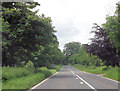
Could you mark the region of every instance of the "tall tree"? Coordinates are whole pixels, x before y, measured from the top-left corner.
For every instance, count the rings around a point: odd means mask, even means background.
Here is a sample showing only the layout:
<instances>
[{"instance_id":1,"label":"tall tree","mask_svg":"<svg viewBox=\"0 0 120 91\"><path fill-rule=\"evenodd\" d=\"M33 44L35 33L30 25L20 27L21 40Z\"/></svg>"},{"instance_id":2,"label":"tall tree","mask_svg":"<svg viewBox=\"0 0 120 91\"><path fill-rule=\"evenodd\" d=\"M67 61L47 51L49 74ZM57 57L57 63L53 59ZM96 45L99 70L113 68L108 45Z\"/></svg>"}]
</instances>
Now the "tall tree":
<instances>
[{"instance_id":1,"label":"tall tree","mask_svg":"<svg viewBox=\"0 0 120 91\"><path fill-rule=\"evenodd\" d=\"M3 2L2 5L2 18L3 24L2 23L3 32L2 30L3 37L2 43L3 42L2 48L3 56L3 65L18 65L23 61L28 62L29 60L33 61L34 65L37 66L44 66L47 61L50 61L51 63L51 57L50 52L51 52L53 48L52 49L51 45L55 46L58 43L57 38L54 33L57 32L54 30L54 26L52 26L52 21L50 17L46 17L42 14L41 16L36 14L39 11L34 11L30 10L36 7L41 4L34 2ZM55 50L57 51L59 49ZM56 46L57 47L58 49L58 46Z\"/></svg>"},{"instance_id":2,"label":"tall tree","mask_svg":"<svg viewBox=\"0 0 120 91\"><path fill-rule=\"evenodd\" d=\"M107 33L109 34L108 37L109 38L111 43L113 43L113 44L116 48L118 53L119 52L120 54L120 3L115 4L117 5L116 11L114 15L112 16L107 16L106 21L105 25L104 23L103 26L104 28Z\"/></svg>"},{"instance_id":3,"label":"tall tree","mask_svg":"<svg viewBox=\"0 0 120 91\"><path fill-rule=\"evenodd\" d=\"M96 34L95 35L94 38L90 39L92 40L92 43L87 47L88 49L86 50L94 55L97 55L101 60L102 58L102 60L105 64L105 65L109 66L109 65L113 66L117 65L118 67L119 63L119 59L118 61L119 57L120 56L116 53L116 49L117 48L113 47L113 43L111 43L109 38L106 37L108 37L108 33L104 31L106 30L104 29L96 24L95 25L93 28L96 30L91 32Z\"/></svg>"}]
</instances>

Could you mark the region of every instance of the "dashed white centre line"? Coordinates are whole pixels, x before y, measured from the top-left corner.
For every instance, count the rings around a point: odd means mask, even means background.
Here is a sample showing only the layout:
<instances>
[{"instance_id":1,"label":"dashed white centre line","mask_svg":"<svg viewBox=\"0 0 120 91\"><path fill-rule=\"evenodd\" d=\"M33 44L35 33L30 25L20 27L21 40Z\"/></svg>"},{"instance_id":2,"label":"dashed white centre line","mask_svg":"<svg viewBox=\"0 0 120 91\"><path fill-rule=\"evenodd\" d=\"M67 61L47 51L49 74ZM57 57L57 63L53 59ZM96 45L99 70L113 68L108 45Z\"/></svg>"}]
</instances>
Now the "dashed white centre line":
<instances>
[{"instance_id":1,"label":"dashed white centre line","mask_svg":"<svg viewBox=\"0 0 120 91\"><path fill-rule=\"evenodd\" d=\"M79 76L78 75L74 75L76 74L72 71L71 71L73 75L77 77L76 79L78 79L78 78L83 81L83 82L80 82L80 84L84 84L82 83L84 82L85 83L92 89L95 91L97 91L93 86L88 83L83 79Z\"/></svg>"},{"instance_id":2,"label":"dashed white centre line","mask_svg":"<svg viewBox=\"0 0 120 91\"><path fill-rule=\"evenodd\" d=\"M83 82L80 82L80 84L83 84Z\"/></svg>"},{"instance_id":3,"label":"dashed white centre line","mask_svg":"<svg viewBox=\"0 0 120 91\"><path fill-rule=\"evenodd\" d=\"M78 79L77 77L76 79Z\"/></svg>"},{"instance_id":4,"label":"dashed white centre line","mask_svg":"<svg viewBox=\"0 0 120 91\"><path fill-rule=\"evenodd\" d=\"M92 86L79 76L77 75L76 74L77 77L89 86L89 87L95 91L98 91Z\"/></svg>"}]
</instances>

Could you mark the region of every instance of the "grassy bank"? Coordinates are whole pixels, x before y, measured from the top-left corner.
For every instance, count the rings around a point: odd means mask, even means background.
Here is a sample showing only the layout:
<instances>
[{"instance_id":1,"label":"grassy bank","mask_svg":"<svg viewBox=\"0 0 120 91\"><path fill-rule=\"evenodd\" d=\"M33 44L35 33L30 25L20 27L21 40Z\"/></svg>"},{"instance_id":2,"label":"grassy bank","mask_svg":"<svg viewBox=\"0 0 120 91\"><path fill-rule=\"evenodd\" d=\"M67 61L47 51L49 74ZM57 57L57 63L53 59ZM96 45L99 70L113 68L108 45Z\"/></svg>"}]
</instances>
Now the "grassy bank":
<instances>
[{"instance_id":1,"label":"grassy bank","mask_svg":"<svg viewBox=\"0 0 120 91\"><path fill-rule=\"evenodd\" d=\"M51 69L47 69L46 67L32 68L26 69L28 68L22 67L3 67L2 70L2 87L3 91L7 89L20 89L20 90L21 91L21 89L23 90L29 89L30 88L43 80L48 77L60 70L62 67L63 66L55 66L55 67Z\"/></svg>"},{"instance_id":2,"label":"grassy bank","mask_svg":"<svg viewBox=\"0 0 120 91\"><path fill-rule=\"evenodd\" d=\"M101 74L105 77L115 80L120 81L119 77L120 79L120 75L118 75L120 71L120 68L116 67L109 67L105 66L97 67L89 67L82 65L76 64L72 66L74 66L74 67L82 71L83 71L96 74ZM119 71L118 72L118 70L119 70Z\"/></svg>"}]
</instances>

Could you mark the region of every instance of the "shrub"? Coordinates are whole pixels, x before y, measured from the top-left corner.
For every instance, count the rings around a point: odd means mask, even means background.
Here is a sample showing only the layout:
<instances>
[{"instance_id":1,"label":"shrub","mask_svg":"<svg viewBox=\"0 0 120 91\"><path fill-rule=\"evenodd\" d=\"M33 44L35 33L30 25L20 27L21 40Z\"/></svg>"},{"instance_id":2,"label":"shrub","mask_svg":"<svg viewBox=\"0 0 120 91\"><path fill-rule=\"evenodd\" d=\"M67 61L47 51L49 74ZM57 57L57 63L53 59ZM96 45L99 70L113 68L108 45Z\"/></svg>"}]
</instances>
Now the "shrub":
<instances>
[{"instance_id":1,"label":"shrub","mask_svg":"<svg viewBox=\"0 0 120 91\"><path fill-rule=\"evenodd\" d=\"M34 67L33 62L29 60L27 64L24 66L29 69L30 68L31 69L32 68L33 70Z\"/></svg>"},{"instance_id":2,"label":"shrub","mask_svg":"<svg viewBox=\"0 0 120 91\"><path fill-rule=\"evenodd\" d=\"M55 66L56 71L60 71L61 67L59 66Z\"/></svg>"},{"instance_id":3,"label":"shrub","mask_svg":"<svg viewBox=\"0 0 120 91\"><path fill-rule=\"evenodd\" d=\"M38 74L31 74L27 76L19 78L13 79L7 81L2 83L2 90L5 91L10 91L8 90L13 91L11 90L16 91L28 91L26 90L36 84L45 79L45 78L44 74L40 73L36 73Z\"/></svg>"},{"instance_id":4,"label":"shrub","mask_svg":"<svg viewBox=\"0 0 120 91\"><path fill-rule=\"evenodd\" d=\"M53 74L45 67L39 67L41 68L37 68L36 71L39 72L43 73L45 76L46 77L48 77Z\"/></svg>"},{"instance_id":5,"label":"shrub","mask_svg":"<svg viewBox=\"0 0 120 91\"><path fill-rule=\"evenodd\" d=\"M7 66L9 67L3 67L2 70L2 79L4 80L13 79L11 78L16 78L24 76L26 76L33 73L33 72L24 67L11 67Z\"/></svg>"},{"instance_id":6,"label":"shrub","mask_svg":"<svg viewBox=\"0 0 120 91\"><path fill-rule=\"evenodd\" d=\"M107 70L108 68L108 66L102 66L102 68L101 66L102 70Z\"/></svg>"}]
</instances>

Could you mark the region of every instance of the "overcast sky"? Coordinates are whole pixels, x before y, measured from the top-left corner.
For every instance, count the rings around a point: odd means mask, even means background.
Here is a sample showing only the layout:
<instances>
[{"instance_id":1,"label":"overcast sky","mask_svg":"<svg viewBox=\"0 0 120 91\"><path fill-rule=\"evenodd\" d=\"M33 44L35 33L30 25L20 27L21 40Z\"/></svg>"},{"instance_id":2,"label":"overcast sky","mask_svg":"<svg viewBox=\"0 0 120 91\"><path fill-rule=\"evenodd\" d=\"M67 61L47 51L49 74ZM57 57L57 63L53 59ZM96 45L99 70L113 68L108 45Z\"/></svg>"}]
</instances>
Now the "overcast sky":
<instances>
[{"instance_id":1,"label":"overcast sky","mask_svg":"<svg viewBox=\"0 0 120 91\"><path fill-rule=\"evenodd\" d=\"M113 15L116 7L116 2L120 1L118 0L33 0L38 2L41 4L40 7L37 7L39 10L38 14L41 15L42 13L45 14L46 17L51 17L52 21L54 27L55 25L55 30L57 30L57 33L56 33L59 43L59 47L62 51L64 46L64 45L69 42L74 41L79 42L83 44L89 43L91 41L88 39L93 37L93 34L90 34L91 28L93 27L93 23L96 23L100 25L104 23L105 23L105 19L106 15Z\"/></svg>"}]
</instances>

